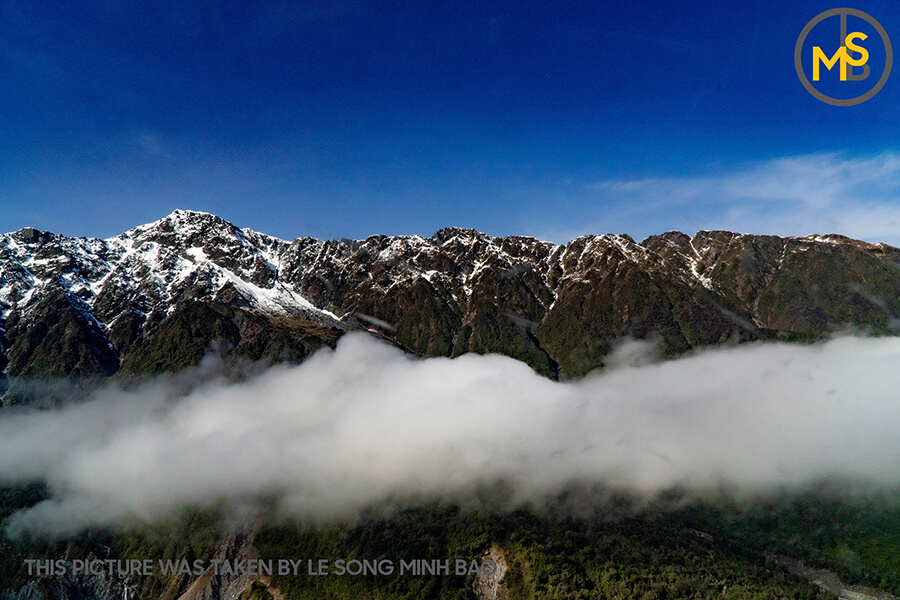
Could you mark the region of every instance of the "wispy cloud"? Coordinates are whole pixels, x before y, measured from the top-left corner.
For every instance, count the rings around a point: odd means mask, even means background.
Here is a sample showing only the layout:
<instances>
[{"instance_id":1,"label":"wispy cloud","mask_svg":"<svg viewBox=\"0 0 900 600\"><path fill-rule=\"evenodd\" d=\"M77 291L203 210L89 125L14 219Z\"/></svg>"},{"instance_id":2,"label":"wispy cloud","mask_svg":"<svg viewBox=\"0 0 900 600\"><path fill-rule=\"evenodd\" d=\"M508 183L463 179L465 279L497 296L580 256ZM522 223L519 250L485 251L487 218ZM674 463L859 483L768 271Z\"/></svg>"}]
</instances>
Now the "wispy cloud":
<instances>
[{"instance_id":1,"label":"wispy cloud","mask_svg":"<svg viewBox=\"0 0 900 600\"><path fill-rule=\"evenodd\" d=\"M163 150L160 138L157 134L147 131L139 131L135 137L135 142L140 149L149 156L153 156L161 154Z\"/></svg>"},{"instance_id":2,"label":"wispy cloud","mask_svg":"<svg viewBox=\"0 0 900 600\"><path fill-rule=\"evenodd\" d=\"M805 235L815 233L838 233L869 241L900 244L900 153L885 152L877 155L852 157L842 153L828 153L794 156L744 164L702 176L631 179L610 179L583 184L583 193L604 207L604 214L584 224L601 228L590 232L624 231L638 237L678 228L689 233L702 229L725 229L750 233L786 235ZM575 234L590 233L579 229ZM550 234L557 238L562 231Z\"/></svg>"}]
</instances>

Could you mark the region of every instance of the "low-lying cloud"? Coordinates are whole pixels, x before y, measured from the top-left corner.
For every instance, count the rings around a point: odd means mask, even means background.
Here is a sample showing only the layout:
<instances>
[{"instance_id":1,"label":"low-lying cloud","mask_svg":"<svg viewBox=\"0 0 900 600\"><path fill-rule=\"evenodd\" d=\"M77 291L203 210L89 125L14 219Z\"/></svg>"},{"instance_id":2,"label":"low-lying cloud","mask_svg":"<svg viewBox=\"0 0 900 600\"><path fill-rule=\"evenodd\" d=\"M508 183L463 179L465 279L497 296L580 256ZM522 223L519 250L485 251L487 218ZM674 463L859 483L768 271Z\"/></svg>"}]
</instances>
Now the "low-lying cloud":
<instances>
[{"instance_id":1,"label":"low-lying cloud","mask_svg":"<svg viewBox=\"0 0 900 600\"><path fill-rule=\"evenodd\" d=\"M633 345L616 367L575 382L557 383L538 376L522 363L499 355L417 359L362 334L348 334L334 350L319 351L299 367L274 367L244 382L207 381L185 394L177 393L165 377L130 390L110 388L95 393L89 400L50 410L0 410L0 485L45 481L52 497L9 518L9 532L70 533L87 526L163 518L179 506L242 505L266 499L287 514L316 519L346 517L391 498L463 498L477 488L503 482L511 504L538 501L575 485L597 485L650 494L675 487L700 492L721 487L751 490L804 485L823 478L848 478L888 486L900 485L900 338L839 338L820 345L757 344L707 351L683 359L647 365L636 359Z\"/></svg>"}]
</instances>

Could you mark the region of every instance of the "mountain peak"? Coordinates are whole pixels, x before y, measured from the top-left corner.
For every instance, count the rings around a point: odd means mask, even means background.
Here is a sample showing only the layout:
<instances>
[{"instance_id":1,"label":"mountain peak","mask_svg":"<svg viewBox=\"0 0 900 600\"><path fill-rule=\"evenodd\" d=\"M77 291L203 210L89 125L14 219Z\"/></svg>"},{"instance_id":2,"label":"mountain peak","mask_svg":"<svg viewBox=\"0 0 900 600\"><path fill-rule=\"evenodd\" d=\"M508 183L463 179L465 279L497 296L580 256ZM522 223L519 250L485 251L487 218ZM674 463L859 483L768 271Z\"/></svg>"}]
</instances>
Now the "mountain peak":
<instances>
[{"instance_id":1,"label":"mountain peak","mask_svg":"<svg viewBox=\"0 0 900 600\"><path fill-rule=\"evenodd\" d=\"M26 244L38 244L52 239L53 235L52 233L39 230L32 227L26 227L16 231L9 235L21 243Z\"/></svg>"},{"instance_id":2,"label":"mountain peak","mask_svg":"<svg viewBox=\"0 0 900 600\"><path fill-rule=\"evenodd\" d=\"M222 219L217 215L211 213L189 209L176 209L167 215L167 218L180 217L210 217L218 219Z\"/></svg>"},{"instance_id":3,"label":"mountain peak","mask_svg":"<svg viewBox=\"0 0 900 600\"><path fill-rule=\"evenodd\" d=\"M237 227L219 216L206 212L180 209L176 209L161 219L134 228L122 235L137 234L152 231L177 231L181 233L189 233L193 230L206 229L211 227L218 228L223 228L228 231L235 231Z\"/></svg>"}]
</instances>

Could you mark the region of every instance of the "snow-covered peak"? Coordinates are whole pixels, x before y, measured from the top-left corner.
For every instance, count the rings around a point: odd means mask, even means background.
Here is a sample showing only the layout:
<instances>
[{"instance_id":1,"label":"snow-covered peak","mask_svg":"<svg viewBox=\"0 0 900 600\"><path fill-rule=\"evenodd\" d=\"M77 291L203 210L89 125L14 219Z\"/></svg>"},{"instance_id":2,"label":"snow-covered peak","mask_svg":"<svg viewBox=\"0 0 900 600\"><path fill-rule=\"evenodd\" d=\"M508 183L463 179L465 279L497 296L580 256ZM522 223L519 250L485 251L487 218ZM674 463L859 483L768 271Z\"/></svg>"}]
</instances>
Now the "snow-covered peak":
<instances>
[{"instance_id":1,"label":"snow-covered peak","mask_svg":"<svg viewBox=\"0 0 900 600\"><path fill-rule=\"evenodd\" d=\"M176 210L161 219L107 239L71 238L27 228L0 237L0 312L13 309L26 316L48 286L58 287L93 311L103 328L111 326L126 310L159 321L182 301L193 299L214 299L227 288L243 299L238 303L267 313L294 314L327 324L334 324L338 318L326 310L321 310L279 281L280 260L290 245L283 240L247 229L240 229L218 216L198 211Z\"/></svg>"},{"instance_id":2,"label":"snow-covered peak","mask_svg":"<svg viewBox=\"0 0 900 600\"><path fill-rule=\"evenodd\" d=\"M198 236L221 235L231 235L238 230L236 226L222 218L212 214L198 211L175 210L163 218L153 222L136 227L111 239L131 239L140 240L150 237L167 236L171 238L180 238L186 240L194 239Z\"/></svg>"}]
</instances>

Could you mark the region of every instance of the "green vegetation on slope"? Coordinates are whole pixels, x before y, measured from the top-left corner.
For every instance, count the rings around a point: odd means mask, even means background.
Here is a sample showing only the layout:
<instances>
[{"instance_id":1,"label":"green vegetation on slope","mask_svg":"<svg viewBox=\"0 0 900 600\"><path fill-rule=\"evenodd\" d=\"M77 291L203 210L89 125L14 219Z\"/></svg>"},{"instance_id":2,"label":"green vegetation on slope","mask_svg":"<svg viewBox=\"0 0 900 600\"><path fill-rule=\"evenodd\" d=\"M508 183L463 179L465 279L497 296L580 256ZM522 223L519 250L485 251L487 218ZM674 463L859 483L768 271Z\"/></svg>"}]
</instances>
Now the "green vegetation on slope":
<instances>
[{"instance_id":1,"label":"green vegetation on slope","mask_svg":"<svg viewBox=\"0 0 900 600\"><path fill-rule=\"evenodd\" d=\"M448 507L430 506L402 511L387 518L368 519L356 525L313 528L282 526L265 528L256 538L262 557L318 557L352 559L388 559L394 562L413 559L439 560L447 558L481 559L482 552L494 543L505 552L509 570L503 578L511 598L654 598L825 598L829 596L807 582L796 579L780 567L765 564L764 558L716 550L665 516L647 513L615 521L599 518L577 518L524 511L491 515ZM399 576L395 574L362 576L277 576L273 583L291 600L322 598L422 599L472 598L473 576Z\"/></svg>"},{"instance_id":2,"label":"green vegetation on slope","mask_svg":"<svg viewBox=\"0 0 900 600\"><path fill-rule=\"evenodd\" d=\"M557 510L487 513L434 504L364 518L355 524L337 523L314 526L268 522L256 535L254 544L263 559L389 560L397 566L401 560L481 559L490 546L502 550L509 568L503 580L511 598L656 598L827 598L832 596L764 558L764 553L777 553L804 561L808 566L833 570L845 583L870 585L897 594L900 590L900 505L897 495L847 501L834 494L808 492L766 498L743 504L700 502L678 510L646 509L623 517L621 511L599 511L593 516L574 517ZM22 561L26 558L77 558L91 555L127 559L210 559L225 522L212 510L185 510L165 524L119 531L92 531L64 541L4 540L0 559L0 587L15 588L27 582ZM425 575L275 576L270 584L288 599L472 599L474 575L451 575ZM155 576L130 581L143 598L178 597L192 581L188 576ZM38 487L0 491L0 518L42 499L45 491ZM249 596L268 600L265 586L256 586Z\"/></svg>"},{"instance_id":3,"label":"green vegetation on slope","mask_svg":"<svg viewBox=\"0 0 900 600\"><path fill-rule=\"evenodd\" d=\"M849 493L844 499L831 492L815 491L802 494L786 494L739 506L724 507L707 504L697 504L675 515L685 523L707 532L725 544L739 546L757 554L767 552L784 555L804 561L807 566L828 569L836 573L844 583L870 585L900 596L900 496L884 494L856 499Z\"/></svg>"}]
</instances>

